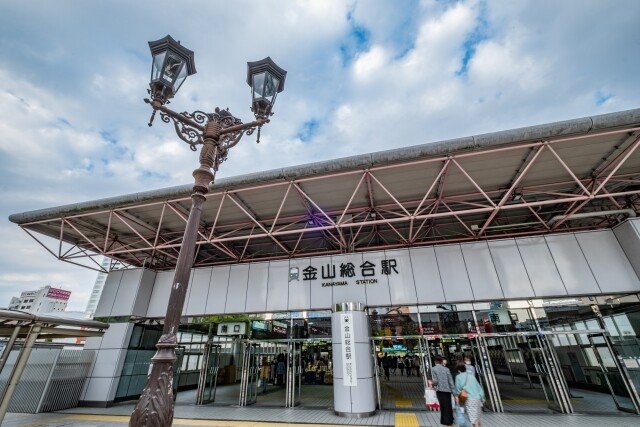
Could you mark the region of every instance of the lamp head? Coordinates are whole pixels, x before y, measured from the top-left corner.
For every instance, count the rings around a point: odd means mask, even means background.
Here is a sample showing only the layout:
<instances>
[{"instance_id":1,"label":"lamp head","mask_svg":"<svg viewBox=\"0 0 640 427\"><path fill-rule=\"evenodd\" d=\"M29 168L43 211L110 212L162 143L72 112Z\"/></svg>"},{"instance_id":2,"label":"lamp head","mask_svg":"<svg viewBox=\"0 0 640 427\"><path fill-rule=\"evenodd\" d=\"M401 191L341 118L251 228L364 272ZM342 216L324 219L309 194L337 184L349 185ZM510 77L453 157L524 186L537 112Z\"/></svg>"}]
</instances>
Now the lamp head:
<instances>
[{"instance_id":1,"label":"lamp head","mask_svg":"<svg viewBox=\"0 0 640 427\"><path fill-rule=\"evenodd\" d=\"M157 100L164 104L175 95L188 76L196 73L194 61L194 52L182 46L179 41L175 41L169 34L165 37L158 40L149 42L150 50L153 58L149 91L153 100Z\"/></svg>"}]
</instances>

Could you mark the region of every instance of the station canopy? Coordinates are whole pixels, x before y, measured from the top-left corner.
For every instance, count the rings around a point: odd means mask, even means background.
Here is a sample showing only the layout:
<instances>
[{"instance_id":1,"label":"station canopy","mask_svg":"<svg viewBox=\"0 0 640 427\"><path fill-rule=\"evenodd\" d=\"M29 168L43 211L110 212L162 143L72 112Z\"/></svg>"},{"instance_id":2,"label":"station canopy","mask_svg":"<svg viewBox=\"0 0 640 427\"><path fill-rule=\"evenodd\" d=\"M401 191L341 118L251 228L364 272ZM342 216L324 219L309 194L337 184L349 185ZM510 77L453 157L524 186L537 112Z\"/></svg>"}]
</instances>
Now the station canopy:
<instances>
[{"instance_id":1,"label":"station canopy","mask_svg":"<svg viewBox=\"0 0 640 427\"><path fill-rule=\"evenodd\" d=\"M421 246L609 228L637 214L640 208L640 109L632 110L438 142L221 179L211 186L205 203L198 236L194 267ZM146 267L157 270L174 270L189 212L191 184L16 214L9 218L59 259L100 270L101 255L112 258L112 268Z\"/></svg>"}]
</instances>

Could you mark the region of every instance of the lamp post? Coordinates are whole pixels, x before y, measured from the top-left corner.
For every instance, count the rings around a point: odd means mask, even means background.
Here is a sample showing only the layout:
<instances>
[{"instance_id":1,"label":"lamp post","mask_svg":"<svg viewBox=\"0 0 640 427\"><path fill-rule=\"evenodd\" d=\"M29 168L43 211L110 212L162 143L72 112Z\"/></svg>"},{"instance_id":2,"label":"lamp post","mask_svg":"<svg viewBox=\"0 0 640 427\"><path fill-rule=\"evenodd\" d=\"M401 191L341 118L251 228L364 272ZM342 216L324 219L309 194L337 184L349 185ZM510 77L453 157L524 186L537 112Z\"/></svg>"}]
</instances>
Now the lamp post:
<instances>
[{"instance_id":1,"label":"lamp post","mask_svg":"<svg viewBox=\"0 0 640 427\"><path fill-rule=\"evenodd\" d=\"M186 78L196 72L192 52L170 37L166 37L149 43L153 59L149 93L151 99L144 99L153 109L149 127L158 111L163 122L173 122L178 137L189 145L192 151L197 151L197 145L202 145L199 158L200 165L193 173L194 181L191 207L177 262L162 334L156 346L157 350L152 359L152 365L145 387L131 416L129 425L138 427L147 426L168 426L172 424L174 408L172 383L177 341L176 335L179 326L191 269L193 264L200 219L205 196L220 164L226 159L229 149L236 145L244 134L250 135L257 129L258 143L261 127L269 121L277 93L283 91L286 71L280 68L269 58L247 64L247 82L252 90L252 109L256 120L245 124L226 110L216 108L214 113L205 113L201 111L177 113L165 106L178 90Z\"/></svg>"}]
</instances>

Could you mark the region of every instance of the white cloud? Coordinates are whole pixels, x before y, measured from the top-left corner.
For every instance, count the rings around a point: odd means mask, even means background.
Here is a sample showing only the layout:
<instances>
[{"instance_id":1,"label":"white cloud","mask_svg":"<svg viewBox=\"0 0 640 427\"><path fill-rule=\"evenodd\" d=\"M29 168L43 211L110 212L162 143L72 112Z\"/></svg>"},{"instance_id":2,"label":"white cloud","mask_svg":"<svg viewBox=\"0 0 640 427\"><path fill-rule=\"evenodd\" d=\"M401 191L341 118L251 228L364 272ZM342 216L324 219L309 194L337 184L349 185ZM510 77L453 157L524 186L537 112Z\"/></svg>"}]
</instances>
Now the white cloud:
<instances>
[{"instance_id":1,"label":"white cloud","mask_svg":"<svg viewBox=\"0 0 640 427\"><path fill-rule=\"evenodd\" d=\"M282 2L278 0L187 3L178 8L163 0L92 2L33 0L6 4L0 17L0 50L9 53L0 59L0 217L0 306L20 291L52 284L71 290L74 309L83 310L96 273L59 262L5 217L13 213L192 182L191 171L198 165L197 154L175 136L173 128L157 119L152 128L146 126L151 109L144 103L150 66L147 42L171 34L196 53L197 74L189 78L170 106L179 111L225 107L245 121L251 119L245 63L269 55L289 72L283 93L279 95L272 123L262 129L262 143L255 145L255 136L246 137L233 150L217 176L223 177L444 139L637 107L640 91L636 76L640 38L635 20L640 14L640 1L622 0L613 3L602 0L534 0L510 2L410 0L386 1L324 0Z\"/></svg>"}]
</instances>

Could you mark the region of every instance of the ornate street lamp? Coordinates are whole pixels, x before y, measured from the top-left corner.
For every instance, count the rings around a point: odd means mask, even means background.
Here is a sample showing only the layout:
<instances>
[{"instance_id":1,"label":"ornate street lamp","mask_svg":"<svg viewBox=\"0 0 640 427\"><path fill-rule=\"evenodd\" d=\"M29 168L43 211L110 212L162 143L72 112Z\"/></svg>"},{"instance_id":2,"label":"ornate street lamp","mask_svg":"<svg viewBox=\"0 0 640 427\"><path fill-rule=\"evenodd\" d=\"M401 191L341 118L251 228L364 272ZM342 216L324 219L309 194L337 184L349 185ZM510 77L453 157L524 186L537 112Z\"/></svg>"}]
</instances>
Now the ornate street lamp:
<instances>
[{"instance_id":1,"label":"ornate street lamp","mask_svg":"<svg viewBox=\"0 0 640 427\"><path fill-rule=\"evenodd\" d=\"M176 93L189 75L196 73L193 52L185 48L169 36L149 43L153 60L149 93L152 99L144 99L153 109L149 127L153 122L156 112L159 112L161 120L167 123L173 122L178 137L187 143L193 151L197 151L197 146L202 145L199 159L200 165L193 173L194 181L191 207L178 258L166 314L162 335L157 344L157 353L153 356L151 370L144 389L130 419L129 426L168 426L172 424L174 410L172 380L177 342L176 335L179 326L194 256L203 202L220 164L226 159L229 149L236 145L244 134L250 135L257 129L258 143L261 127L269 121L276 95L284 89L286 71L280 68L268 57L260 61L248 63L247 82L252 88L252 110L257 120L245 124L226 110L216 108L214 113L205 113L201 111L176 113L165 106Z\"/></svg>"}]
</instances>

